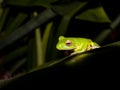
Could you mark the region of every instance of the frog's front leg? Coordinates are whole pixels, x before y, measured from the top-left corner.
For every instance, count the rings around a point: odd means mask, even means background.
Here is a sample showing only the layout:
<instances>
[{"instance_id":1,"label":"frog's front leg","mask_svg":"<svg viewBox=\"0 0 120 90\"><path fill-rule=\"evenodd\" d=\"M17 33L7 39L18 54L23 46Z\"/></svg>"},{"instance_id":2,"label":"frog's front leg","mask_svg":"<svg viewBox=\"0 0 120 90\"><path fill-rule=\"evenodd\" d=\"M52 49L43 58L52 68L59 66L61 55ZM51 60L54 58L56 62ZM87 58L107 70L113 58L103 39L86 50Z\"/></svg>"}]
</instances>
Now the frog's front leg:
<instances>
[{"instance_id":1,"label":"frog's front leg","mask_svg":"<svg viewBox=\"0 0 120 90\"><path fill-rule=\"evenodd\" d=\"M82 51L79 47L79 49L74 49L74 52L69 55L73 55L81 53L87 51L87 49L83 49Z\"/></svg>"},{"instance_id":2,"label":"frog's front leg","mask_svg":"<svg viewBox=\"0 0 120 90\"><path fill-rule=\"evenodd\" d=\"M80 51L78 52L74 52L69 55L73 55L78 54L83 52Z\"/></svg>"}]
</instances>

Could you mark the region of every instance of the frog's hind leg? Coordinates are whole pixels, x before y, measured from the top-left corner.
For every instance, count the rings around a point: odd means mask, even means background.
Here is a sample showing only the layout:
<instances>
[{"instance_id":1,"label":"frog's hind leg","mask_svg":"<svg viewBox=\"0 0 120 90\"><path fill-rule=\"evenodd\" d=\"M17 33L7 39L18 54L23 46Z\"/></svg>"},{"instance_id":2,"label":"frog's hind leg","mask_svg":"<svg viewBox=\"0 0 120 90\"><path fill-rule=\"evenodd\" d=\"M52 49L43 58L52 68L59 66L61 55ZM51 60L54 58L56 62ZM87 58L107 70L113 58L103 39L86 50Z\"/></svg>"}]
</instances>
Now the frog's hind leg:
<instances>
[{"instance_id":1,"label":"frog's hind leg","mask_svg":"<svg viewBox=\"0 0 120 90\"><path fill-rule=\"evenodd\" d=\"M93 46L90 44L89 46L88 44L87 51L94 49L99 48L101 47L99 46Z\"/></svg>"}]
</instances>

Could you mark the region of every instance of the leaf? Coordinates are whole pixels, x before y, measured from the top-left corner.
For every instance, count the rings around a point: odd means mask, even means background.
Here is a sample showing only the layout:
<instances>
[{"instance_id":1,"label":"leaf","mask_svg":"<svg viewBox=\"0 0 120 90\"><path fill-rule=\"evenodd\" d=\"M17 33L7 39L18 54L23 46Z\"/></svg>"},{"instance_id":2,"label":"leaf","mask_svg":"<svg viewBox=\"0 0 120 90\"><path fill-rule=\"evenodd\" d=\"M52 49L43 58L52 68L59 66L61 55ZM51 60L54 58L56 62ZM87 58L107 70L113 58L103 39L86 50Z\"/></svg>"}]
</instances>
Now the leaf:
<instances>
[{"instance_id":1,"label":"leaf","mask_svg":"<svg viewBox=\"0 0 120 90\"><path fill-rule=\"evenodd\" d=\"M88 2L81 2L83 3L79 2L73 2L75 3L71 3L70 5L61 6L63 5L54 7L58 13L62 13L64 15L62 19L58 28L57 38L58 37L61 35L64 35L66 31L71 19L73 16L74 15L84 7L87 3ZM69 9L68 10L68 8L69 8Z\"/></svg>"},{"instance_id":2,"label":"leaf","mask_svg":"<svg viewBox=\"0 0 120 90\"><path fill-rule=\"evenodd\" d=\"M35 45L36 47L35 42L35 37L31 38L30 37L28 44L28 50L27 61L26 65L27 63L26 67L27 65L27 70L31 70L33 68L37 66L37 62L36 59L37 61L36 56L36 49Z\"/></svg>"},{"instance_id":3,"label":"leaf","mask_svg":"<svg viewBox=\"0 0 120 90\"><path fill-rule=\"evenodd\" d=\"M4 35L5 38L7 36L17 28L18 28L19 25L26 19L27 15L26 13L20 13L16 16L17 17L13 19L12 24L10 21L10 25L7 26L4 33L5 33L5 37Z\"/></svg>"},{"instance_id":4,"label":"leaf","mask_svg":"<svg viewBox=\"0 0 120 90\"><path fill-rule=\"evenodd\" d=\"M12 51L6 55L4 56L4 60L2 64L1 62L0 65L1 67L1 63L3 66L4 64L10 62L15 59L19 58L25 54L26 54L28 47L27 46L23 46L23 47L18 48L13 51Z\"/></svg>"},{"instance_id":5,"label":"leaf","mask_svg":"<svg viewBox=\"0 0 120 90\"><path fill-rule=\"evenodd\" d=\"M119 25L120 23L120 15L118 15L118 17L111 23L110 28L104 30L98 35L97 36L94 40L96 42L100 44L101 44L106 40L104 39L108 39L107 38L111 33L112 35L113 30L114 32Z\"/></svg>"},{"instance_id":6,"label":"leaf","mask_svg":"<svg viewBox=\"0 0 120 90\"><path fill-rule=\"evenodd\" d=\"M3 11L2 15L0 19L0 33L2 31L3 27L4 24L7 16L9 12L9 8L4 8Z\"/></svg>"},{"instance_id":7,"label":"leaf","mask_svg":"<svg viewBox=\"0 0 120 90\"><path fill-rule=\"evenodd\" d=\"M75 1L73 2L65 4L55 5L53 5L52 9L53 7L53 11L54 9L58 14L63 15L70 15L71 16L75 14L76 12L77 11L82 9L87 3L88 2L83 2Z\"/></svg>"},{"instance_id":8,"label":"leaf","mask_svg":"<svg viewBox=\"0 0 120 90\"><path fill-rule=\"evenodd\" d=\"M63 85L69 85L71 88L75 83L75 87L78 82L76 81L81 81L81 85L85 80L85 85L89 85L92 79L92 85L96 83L98 84L99 82L104 80L106 81L105 84L110 81L109 80L113 79L118 80L116 79L120 76L118 75L119 67L120 67L118 62L119 62L120 45L120 41L117 42L110 44L107 45L100 48L99 48L89 51L79 54L71 56L66 57L58 60L47 63L44 65L40 67L30 71L31 72L26 73L12 82L8 84L0 90L4 90L12 88L17 89L19 86L19 89L30 88L35 88L35 87L39 89L43 86L46 85L56 85L56 83L62 87L66 87ZM41 84L36 81L42 82ZM112 84L115 82L109 82L112 83ZM73 85L71 86L70 85L71 83ZM110 75L111 79L109 77ZM63 81L62 83L60 82ZM51 82L52 80L52 84ZM80 86L79 88L81 88ZM86 83L87 82L89 83ZM45 87L44 88L45 90Z\"/></svg>"},{"instance_id":9,"label":"leaf","mask_svg":"<svg viewBox=\"0 0 120 90\"><path fill-rule=\"evenodd\" d=\"M25 63L26 62L26 58L22 58L24 59L21 59L15 63L12 67L11 66L9 71L8 71L11 75L16 71L22 67Z\"/></svg>"},{"instance_id":10,"label":"leaf","mask_svg":"<svg viewBox=\"0 0 120 90\"><path fill-rule=\"evenodd\" d=\"M48 42L49 42L50 38L51 38L50 35L52 35L52 30L53 22L49 22L46 26L43 36L42 42L43 54L43 60L45 61L47 54L48 50L47 50L49 46L50 46ZM50 53L52 52L50 51L49 51Z\"/></svg>"},{"instance_id":11,"label":"leaf","mask_svg":"<svg viewBox=\"0 0 120 90\"><path fill-rule=\"evenodd\" d=\"M37 66L44 64L43 55L42 45L41 34L41 29L40 28L36 28L35 30L35 34L36 46L36 55L37 53L36 57L37 61Z\"/></svg>"},{"instance_id":12,"label":"leaf","mask_svg":"<svg viewBox=\"0 0 120 90\"><path fill-rule=\"evenodd\" d=\"M104 10L102 6L94 8L92 8L87 10L83 12L78 15L77 14L75 18L77 19L90 21L100 23L107 23L105 22L110 23L111 23L111 21Z\"/></svg>"},{"instance_id":13,"label":"leaf","mask_svg":"<svg viewBox=\"0 0 120 90\"><path fill-rule=\"evenodd\" d=\"M0 80L0 89L1 89L6 86L13 82L13 81L19 79L17 78L22 76L22 74L17 76L16 76L12 78L4 80Z\"/></svg>"},{"instance_id":14,"label":"leaf","mask_svg":"<svg viewBox=\"0 0 120 90\"><path fill-rule=\"evenodd\" d=\"M56 1L58 0L35 0L37 1L29 0L16 0L18 1L14 0L4 0L4 2L3 3L7 5L21 6L29 7L32 6L42 6L46 8L50 8L51 7L51 3L55 2Z\"/></svg>"},{"instance_id":15,"label":"leaf","mask_svg":"<svg viewBox=\"0 0 120 90\"><path fill-rule=\"evenodd\" d=\"M36 67L44 64L44 60L43 57L44 59L43 55L42 42L42 38L41 29L42 28L39 27L35 28L35 33L36 47L36 63L37 61L36 65L37 63ZM39 14L35 11L33 13L34 18L35 17Z\"/></svg>"},{"instance_id":16,"label":"leaf","mask_svg":"<svg viewBox=\"0 0 120 90\"><path fill-rule=\"evenodd\" d=\"M21 38L25 35L32 31L33 29L40 25L44 23L50 19L56 16L56 15L52 10L48 9L44 11L42 12L44 13L42 13L34 18L33 18L24 25L19 28L13 32L8 36L0 40L0 50L7 46L11 44L17 40Z\"/></svg>"}]
</instances>

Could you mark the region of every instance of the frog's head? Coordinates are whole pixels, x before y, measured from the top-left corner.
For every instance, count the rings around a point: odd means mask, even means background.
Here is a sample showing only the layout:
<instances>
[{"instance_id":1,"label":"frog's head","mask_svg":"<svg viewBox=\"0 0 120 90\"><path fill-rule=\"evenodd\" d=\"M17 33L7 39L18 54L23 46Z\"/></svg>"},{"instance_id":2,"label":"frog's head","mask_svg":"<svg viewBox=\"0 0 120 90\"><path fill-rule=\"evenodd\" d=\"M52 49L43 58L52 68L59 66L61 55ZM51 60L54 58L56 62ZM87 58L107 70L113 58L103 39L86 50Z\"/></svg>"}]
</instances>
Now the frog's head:
<instances>
[{"instance_id":1,"label":"frog's head","mask_svg":"<svg viewBox=\"0 0 120 90\"><path fill-rule=\"evenodd\" d=\"M63 37L65 36L60 36L59 39L58 44L57 42L56 48L59 50L73 50L75 48L74 44L73 44L71 39L69 38L70 39Z\"/></svg>"}]
</instances>

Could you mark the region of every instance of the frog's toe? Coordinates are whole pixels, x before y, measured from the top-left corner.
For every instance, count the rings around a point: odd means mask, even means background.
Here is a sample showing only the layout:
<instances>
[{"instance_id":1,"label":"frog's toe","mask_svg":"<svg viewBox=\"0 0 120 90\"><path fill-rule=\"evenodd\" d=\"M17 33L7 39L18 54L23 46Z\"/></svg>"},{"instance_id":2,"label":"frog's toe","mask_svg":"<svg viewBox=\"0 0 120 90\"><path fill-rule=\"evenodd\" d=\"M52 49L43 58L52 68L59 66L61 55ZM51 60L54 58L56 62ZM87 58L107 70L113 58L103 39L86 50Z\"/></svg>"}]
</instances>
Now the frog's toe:
<instances>
[{"instance_id":1,"label":"frog's toe","mask_svg":"<svg viewBox=\"0 0 120 90\"><path fill-rule=\"evenodd\" d=\"M93 49L100 48L100 46L92 46L91 48Z\"/></svg>"}]
</instances>

